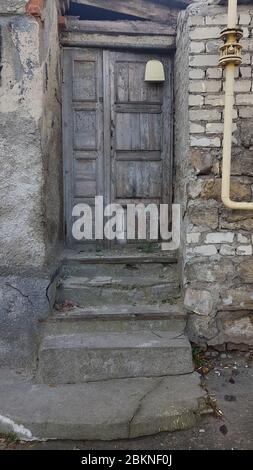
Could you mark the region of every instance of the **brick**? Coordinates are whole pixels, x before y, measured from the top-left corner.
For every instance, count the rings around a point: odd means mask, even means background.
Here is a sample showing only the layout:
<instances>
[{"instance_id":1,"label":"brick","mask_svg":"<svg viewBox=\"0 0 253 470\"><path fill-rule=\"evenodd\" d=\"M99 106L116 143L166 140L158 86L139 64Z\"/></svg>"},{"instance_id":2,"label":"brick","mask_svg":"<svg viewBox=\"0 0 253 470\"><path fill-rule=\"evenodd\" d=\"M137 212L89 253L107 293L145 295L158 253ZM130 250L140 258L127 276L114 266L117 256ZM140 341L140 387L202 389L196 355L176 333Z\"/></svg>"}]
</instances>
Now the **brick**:
<instances>
[{"instance_id":1,"label":"brick","mask_svg":"<svg viewBox=\"0 0 253 470\"><path fill-rule=\"evenodd\" d=\"M248 13L240 13L239 18L239 25L249 25L251 22L251 15Z\"/></svg>"},{"instance_id":2,"label":"brick","mask_svg":"<svg viewBox=\"0 0 253 470\"><path fill-rule=\"evenodd\" d=\"M229 243L233 243L235 235L234 233L230 232L215 232L207 234L206 238L205 243L210 244L216 244Z\"/></svg>"},{"instance_id":3,"label":"brick","mask_svg":"<svg viewBox=\"0 0 253 470\"><path fill-rule=\"evenodd\" d=\"M253 106L251 107L245 107L239 108L239 117L244 118L246 118L253 117Z\"/></svg>"},{"instance_id":4,"label":"brick","mask_svg":"<svg viewBox=\"0 0 253 470\"><path fill-rule=\"evenodd\" d=\"M217 80L218 81L212 80L207 80L199 81L195 80L190 82L189 86L190 92L194 92L198 93L198 92L202 93L206 93L213 92L213 93L221 91L221 82Z\"/></svg>"},{"instance_id":5,"label":"brick","mask_svg":"<svg viewBox=\"0 0 253 470\"><path fill-rule=\"evenodd\" d=\"M216 27L198 27L200 28L195 28L190 31L190 38L194 40L209 39L215 38L213 39L219 38L220 34L220 28Z\"/></svg>"},{"instance_id":6,"label":"brick","mask_svg":"<svg viewBox=\"0 0 253 470\"><path fill-rule=\"evenodd\" d=\"M253 105L253 93L249 94L240 94L236 95L236 104L241 105Z\"/></svg>"},{"instance_id":7,"label":"brick","mask_svg":"<svg viewBox=\"0 0 253 470\"><path fill-rule=\"evenodd\" d=\"M194 123L191 123L190 126L190 133L193 134L197 134L204 133L205 131L205 127L202 125Z\"/></svg>"},{"instance_id":8,"label":"brick","mask_svg":"<svg viewBox=\"0 0 253 470\"><path fill-rule=\"evenodd\" d=\"M209 25L222 25L226 26L227 24L227 14L218 14L220 15L208 16L206 18L206 24Z\"/></svg>"},{"instance_id":9,"label":"brick","mask_svg":"<svg viewBox=\"0 0 253 470\"><path fill-rule=\"evenodd\" d=\"M242 78L251 78L252 74L252 68L250 67L240 67L240 73Z\"/></svg>"},{"instance_id":10,"label":"brick","mask_svg":"<svg viewBox=\"0 0 253 470\"><path fill-rule=\"evenodd\" d=\"M234 88L235 92L250 92L252 84L250 80L242 80L240 79L235 81ZM225 86L224 87L225 89Z\"/></svg>"},{"instance_id":11,"label":"brick","mask_svg":"<svg viewBox=\"0 0 253 470\"><path fill-rule=\"evenodd\" d=\"M190 16L189 19L189 26L198 26L203 25L205 24L205 20L204 16L199 16L195 15L197 16Z\"/></svg>"},{"instance_id":12,"label":"brick","mask_svg":"<svg viewBox=\"0 0 253 470\"><path fill-rule=\"evenodd\" d=\"M214 79L221 79L223 74L223 70L220 68L208 68L206 72L206 74L207 78Z\"/></svg>"},{"instance_id":13,"label":"brick","mask_svg":"<svg viewBox=\"0 0 253 470\"><path fill-rule=\"evenodd\" d=\"M215 133L213 134L219 133L223 133L224 128L224 124L222 123L207 123L206 126L206 132L209 133Z\"/></svg>"},{"instance_id":14,"label":"brick","mask_svg":"<svg viewBox=\"0 0 253 470\"><path fill-rule=\"evenodd\" d=\"M216 137L214 138L210 138L205 136L201 137L197 137L191 136L190 142L192 147L213 147L218 148L221 146L221 142L220 138Z\"/></svg>"},{"instance_id":15,"label":"brick","mask_svg":"<svg viewBox=\"0 0 253 470\"><path fill-rule=\"evenodd\" d=\"M204 97L200 95L189 95L189 106L203 106L204 104Z\"/></svg>"},{"instance_id":16,"label":"brick","mask_svg":"<svg viewBox=\"0 0 253 470\"><path fill-rule=\"evenodd\" d=\"M248 27L242 27L243 33L243 37L245 38L249 38L250 34L250 31Z\"/></svg>"},{"instance_id":17,"label":"brick","mask_svg":"<svg viewBox=\"0 0 253 470\"><path fill-rule=\"evenodd\" d=\"M199 55L191 56L189 62L191 67L210 67L214 66L217 67L219 62L219 55L214 55L202 54L204 55Z\"/></svg>"},{"instance_id":18,"label":"brick","mask_svg":"<svg viewBox=\"0 0 253 470\"><path fill-rule=\"evenodd\" d=\"M221 113L216 110L200 110L196 111L194 110L190 110L189 115L191 121L202 121L200 120L207 121L220 121L221 119Z\"/></svg>"},{"instance_id":19,"label":"brick","mask_svg":"<svg viewBox=\"0 0 253 470\"><path fill-rule=\"evenodd\" d=\"M209 106L218 107L223 107L225 101L224 94L220 94L218 95L209 95L205 97L205 105Z\"/></svg>"},{"instance_id":20,"label":"brick","mask_svg":"<svg viewBox=\"0 0 253 470\"><path fill-rule=\"evenodd\" d=\"M205 43L203 42L191 42L190 45L190 53L194 54L199 53L205 52Z\"/></svg>"},{"instance_id":21,"label":"brick","mask_svg":"<svg viewBox=\"0 0 253 470\"><path fill-rule=\"evenodd\" d=\"M221 45L220 40L217 39L217 40L208 41L206 44L206 52L209 53L217 53L215 52L219 51L220 45Z\"/></svg>"},{"instance_id":22,"label":"brick","mask_svg":"<svg viewBox=\"0 0 253 470\"><path fill-rule=\"evenodd\" d=\"M192 79L203 79L205 76L205 71L202 69L190 69L189 74L189 78Z\"/></svg>"}]
</instances>

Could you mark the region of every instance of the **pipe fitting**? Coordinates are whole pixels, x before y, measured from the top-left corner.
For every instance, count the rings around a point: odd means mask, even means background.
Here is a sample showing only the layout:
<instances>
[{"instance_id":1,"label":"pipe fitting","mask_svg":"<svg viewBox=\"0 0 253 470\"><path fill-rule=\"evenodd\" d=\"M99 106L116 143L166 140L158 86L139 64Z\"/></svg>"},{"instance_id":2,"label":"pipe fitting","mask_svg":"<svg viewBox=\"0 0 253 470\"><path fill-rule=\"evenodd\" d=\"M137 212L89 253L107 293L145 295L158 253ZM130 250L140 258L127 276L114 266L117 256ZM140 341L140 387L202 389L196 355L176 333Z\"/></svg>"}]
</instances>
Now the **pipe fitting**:
<instances>
[{"instance_id":1,"label":"pipe fitting","mask_svg":"<svg viewBox=\"0 0 253 470\"><path fill-rule=\"evenodd\" d=\"M239 42L243 36L243 32L240 28L236 27L237 28L227 28L221 31L221 39L223 39L224 43L220 48L220 56L219 63L221 66L225 66L229 63L233 63L235 65L240 65L242 62L242 56L241 54L242 50L242 46Z\"/></svg>"}]
</instances>

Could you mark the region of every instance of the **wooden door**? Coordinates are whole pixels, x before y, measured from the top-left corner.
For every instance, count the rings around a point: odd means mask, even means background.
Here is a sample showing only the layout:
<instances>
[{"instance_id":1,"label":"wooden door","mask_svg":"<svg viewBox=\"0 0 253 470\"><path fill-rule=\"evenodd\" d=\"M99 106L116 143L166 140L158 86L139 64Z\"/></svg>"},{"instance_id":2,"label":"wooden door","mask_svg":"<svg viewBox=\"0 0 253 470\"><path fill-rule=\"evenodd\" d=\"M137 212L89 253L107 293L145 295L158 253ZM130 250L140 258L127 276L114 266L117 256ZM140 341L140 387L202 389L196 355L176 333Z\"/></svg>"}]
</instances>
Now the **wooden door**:
<instances>
[{"instance_id":1,"label":"wooden door","mask_svg":"<svg viewBox=\"0 0 253 470\"><path fill-rule=\"evenodd\" d=\"M172 191L172 67L171 57L150 54L78 49L64 49L64 72L63 117L65 176L65 214L66 232L68 245L73 244L72 229L72 210L75 204L83 202L94 206L94 197L103 195L105 204L118 203L124 207L128 204L171 203ZM144 81L146 61L154 58L163 62L166 79L164 83L148 83ZM87 245L87 241L82 242Z\"/></svg>"}]
</instances>

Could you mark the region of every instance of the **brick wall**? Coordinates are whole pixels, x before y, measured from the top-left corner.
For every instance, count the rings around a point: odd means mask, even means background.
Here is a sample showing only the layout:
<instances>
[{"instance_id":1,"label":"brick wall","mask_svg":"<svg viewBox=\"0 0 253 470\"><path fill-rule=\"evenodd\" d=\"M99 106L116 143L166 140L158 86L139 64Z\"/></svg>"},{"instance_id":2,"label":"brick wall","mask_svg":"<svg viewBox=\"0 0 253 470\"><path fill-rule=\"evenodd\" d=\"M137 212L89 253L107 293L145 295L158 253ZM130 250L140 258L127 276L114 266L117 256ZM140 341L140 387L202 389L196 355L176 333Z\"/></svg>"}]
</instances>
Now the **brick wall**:
<instances>
[{"instance_id":1,"label":"brick wall","mask_svg":"<svg viewBox=\"0 0 253 470\"><path fill-rule=\"evenodd\" d=\"M181 200L185 208L184 227L186 234L183 259L184 269L185 305L189 313L188 332L193 341L213 345L227 344L231 348L237 345L253 345L253 260L252 253L253 231L253 212L232 211L225 208L221 201L221 172L225 81L224 72L218 65L218 49L221 42L218 36L227 23L226 7L208 5L204 2L190 7L180 17L177 44L178 51L183 50L187 41L185 35L187 31L189 52L187 63L189 128L185 128L183 117L180 122L180 111L176 115L176 141L184 135L183 139L188 141L184 150L186 190ZM252 79L253 43L253 6L239 6L239 23L244 30L243 47L243 63L236 73L233 140L232 186L232 199L239 201L253 201L253 102ZM180 78L180 70L185 70L184 57L176 56L177 94L184 93L186 78ZM176 146L176 168L181 167L182 154ZM180 182L181 175L175 179Z\"/></svg>"}]
</instances>

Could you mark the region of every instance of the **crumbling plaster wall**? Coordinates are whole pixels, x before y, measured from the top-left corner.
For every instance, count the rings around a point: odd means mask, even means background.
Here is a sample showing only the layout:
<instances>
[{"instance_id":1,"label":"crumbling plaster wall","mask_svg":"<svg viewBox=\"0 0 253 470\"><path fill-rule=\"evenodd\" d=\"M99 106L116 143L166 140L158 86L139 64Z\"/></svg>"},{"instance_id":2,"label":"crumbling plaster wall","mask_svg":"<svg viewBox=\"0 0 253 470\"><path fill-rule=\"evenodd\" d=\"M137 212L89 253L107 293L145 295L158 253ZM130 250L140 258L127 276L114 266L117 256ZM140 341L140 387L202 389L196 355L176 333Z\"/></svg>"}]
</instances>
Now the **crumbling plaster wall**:
<instances>
[{"instance_id":1,"label":"crumbling plaster wall","mask_svg":"<svg viewBox=\"0 0 253 470\"><path fill-rule=\"evenodd\" d=\"M51 0L40 1L8 0L0 0L1 57L0 104L0 289L0 365L30 365L35 363L38 343L40 321L49 314L54 297L54 261L62 232L61 221L61 184L62 178L60 68L60 50L58 38L58 14L56 2ZM36 9L30 8L35 3Z\"/></svg>"},{"instance_id":2,"label":"crumbling plaster wall","mask_svg":"<svg viewBox=\"0 0 253 470\"><path fill-rule=\"evenodd\" d=\"M180 14L177 41L176 66L176 109L182 100L187 82L187 110L184 105L176 111L176 145L175 149L176 165L176 184L175 189L176 199L181 202L183 209L183 227L187 237L183 246L183 282L185 290L185 307L189 313L188 332L192 341L215 346L225 344L230 348L253 344L253 258L252 254L253 220L253 212L232 211L225 208L221 201L221 171L224 103L224 71L218 67L219 32L227 25L227 7L216 5L220 2L203 1L192 5L184 12ZM251 201L253 197L253 103L252 80L253 42L252 36L253 26L253 5L238 5L238 20L244 32L243 44L243 62L236 75L234 117L232 180L232 194L235 201ZM186 182L185 190L177 190L183 178ZM186 65L184 52L188 47L189 51ZM189 121L189 126L185 126L186 114ZM186 142L183 150L180 141Z\"/></svg>"},{"instance_id":3,"label":"crumbling plaster wall","mask_svg":"<svg viewBox=\"0 0 253 470\"><path fill-rule=\"evenodd\" d=\"M61 190L59 186L61 179L60 95L59 43L57 39L57 9L54 1L46 1L42 19L24 13L27 2L17 0L12 2L4 2L6 9L1 5L0 25L1 29L1 74L0 97L1 154L0 191L1 207L0 254L0 266L10 267L21 266L34 266L42 268L59 238L60 228L60 210Z\"/></svg>"}]
</instances>

